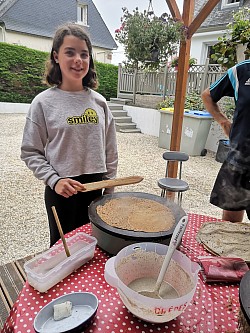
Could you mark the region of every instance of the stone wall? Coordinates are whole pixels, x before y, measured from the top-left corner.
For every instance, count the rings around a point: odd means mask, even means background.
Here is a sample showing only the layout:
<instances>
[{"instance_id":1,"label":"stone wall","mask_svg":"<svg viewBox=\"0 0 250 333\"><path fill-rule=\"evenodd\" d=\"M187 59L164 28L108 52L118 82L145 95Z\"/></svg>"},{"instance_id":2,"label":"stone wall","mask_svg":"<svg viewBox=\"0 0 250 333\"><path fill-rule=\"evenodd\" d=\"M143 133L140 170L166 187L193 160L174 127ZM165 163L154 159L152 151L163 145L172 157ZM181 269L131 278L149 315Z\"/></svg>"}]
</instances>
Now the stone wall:
<instances>
[{"instance_id":1,"label":"stone wall","mask_svg":"<svg viewBox=\"0 0 250 333\"><path fill-rule=\"evenodd\" d=\"M135 106L142 107L157 109L157 104L162 101L163 101L163 96L155 95L146 95L136 94Z\"/></svg>"}]
</instances>

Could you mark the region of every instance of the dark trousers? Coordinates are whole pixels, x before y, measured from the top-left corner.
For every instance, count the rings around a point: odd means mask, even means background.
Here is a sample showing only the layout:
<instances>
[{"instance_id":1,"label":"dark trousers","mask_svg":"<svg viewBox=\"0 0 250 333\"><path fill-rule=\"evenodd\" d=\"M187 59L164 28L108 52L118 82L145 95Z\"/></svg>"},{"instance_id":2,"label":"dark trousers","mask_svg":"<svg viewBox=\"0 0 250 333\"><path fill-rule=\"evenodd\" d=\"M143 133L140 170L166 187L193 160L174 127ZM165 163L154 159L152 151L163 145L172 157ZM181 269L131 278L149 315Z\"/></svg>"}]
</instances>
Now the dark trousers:
<instances>
[{"instance_id":1,"label":"dark trousers","mask_svg":"<svg viewBox=\"0 0 250 333\"><path fill-rule=\"evenodd\" d=\"M246 210L247 215L250 220L250 172L239 167L234 166L226 161L224 161L220 169L215 182L210 198L210 203L224 210L233 211L237 211Z\"/></svg>"},{"instance_id":2,"label":"dark trousers","mask_svg":"<svg viewBox=\"0 0 250 333\"><path fill-rule=\"evenodd\" d=\"M64 198L63 196L59 195L53 190L49 186L45 186L45 203L48 217L50 233L50 246L56 243L60 238L60 236L55 220L51 207L55 206L57 213L62 229L65 234L85 224L89 223L88 211L88 207L92 201L102 195L102 190L93 191L85 192L79 192L75 195L68 198ZM85 183L93 182L102 180L103 174L91 174L89 175L83 175L71 178L80 182L84 184Z\"/></svg>"}]
</instances>

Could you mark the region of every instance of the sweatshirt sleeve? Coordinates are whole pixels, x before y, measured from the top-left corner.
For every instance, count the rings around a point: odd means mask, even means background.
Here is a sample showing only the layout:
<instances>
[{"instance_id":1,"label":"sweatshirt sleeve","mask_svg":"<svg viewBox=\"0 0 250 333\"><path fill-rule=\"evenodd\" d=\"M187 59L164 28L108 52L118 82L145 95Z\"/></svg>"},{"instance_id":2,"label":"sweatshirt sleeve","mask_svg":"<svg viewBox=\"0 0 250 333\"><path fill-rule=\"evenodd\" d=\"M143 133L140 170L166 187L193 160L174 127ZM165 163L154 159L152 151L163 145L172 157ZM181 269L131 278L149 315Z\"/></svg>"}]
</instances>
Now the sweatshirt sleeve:
<instances>
[{"instance_id":1,"label":"sweatshirt sleeve","mask_svg":"<svg viewBox=\"0 0 250 333\"><path fill-rule=\"evenodd\" d=\"M43 181L47 185L48 185L53 189L57 181L61 178L53 168L48 162L46 158L46 146L48 139L46 124L44 117L42 106L38 102L34 100L31 105L26 118L26 123L24 129L22 142L21 147L21 160L24 161L28 168L32 171L36 178Z\"/></svg>"},{"instance_id":2,"label":"sweatshirt sleeve","mask_svg":"<svg viewBox=\"0 0 250 333\"><path fill-rule=\"evenodd\" d=\"M117 143L116 134L115 122L114 120L111 112L107 105L107 109L105 110L106 114L106 151L105 149L106 157L106 165L107 171L103 177L104 180L112 179L115 178L117 173L118 159ZM104 194L112 193L114 192L114 188L109 188L105 189Z\"/></svg>"}]
</instances>

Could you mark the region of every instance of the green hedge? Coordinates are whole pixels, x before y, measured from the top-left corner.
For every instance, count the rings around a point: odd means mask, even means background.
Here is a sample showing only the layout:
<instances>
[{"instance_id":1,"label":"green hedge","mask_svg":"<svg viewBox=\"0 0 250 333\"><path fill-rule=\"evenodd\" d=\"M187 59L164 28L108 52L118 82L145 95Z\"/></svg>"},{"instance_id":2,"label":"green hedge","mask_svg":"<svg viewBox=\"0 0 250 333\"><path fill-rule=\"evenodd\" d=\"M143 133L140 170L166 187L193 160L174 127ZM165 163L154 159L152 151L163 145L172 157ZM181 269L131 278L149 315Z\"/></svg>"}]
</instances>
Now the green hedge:
<instances>
[{"instance_id":1,"label":"green hedge","mask_svg":"<svg viewBox=\"0 0 250 333\"><path fill-rule=\"evenodd\" d=\"M0 42L0 102L30 103L35 96L42 91L48 88L48 86L42 83L43 76L46 60L48 56L48 52L43 52L27 48L22 46L12 45L6 43ZM97 72L99 81L99 87L97 91L99 92L108 100L112 97L116 97L117 95L118 67L110 64L106 64L95 62Z\"/></svg>"},{"instance_id":2,"label":"green hedge","mask_svg":"<svg viewBox=\"0 0 250 333\"><path fill-rule=\"evenodd\" d=\"M118 66L115 66L110 64L106 64L98 62L96 62L95 65L99 82L99 87L97 91L103 95L108 101L112 97L117 97L117 93L118 73Z\"/></svg>"}]
</instances>

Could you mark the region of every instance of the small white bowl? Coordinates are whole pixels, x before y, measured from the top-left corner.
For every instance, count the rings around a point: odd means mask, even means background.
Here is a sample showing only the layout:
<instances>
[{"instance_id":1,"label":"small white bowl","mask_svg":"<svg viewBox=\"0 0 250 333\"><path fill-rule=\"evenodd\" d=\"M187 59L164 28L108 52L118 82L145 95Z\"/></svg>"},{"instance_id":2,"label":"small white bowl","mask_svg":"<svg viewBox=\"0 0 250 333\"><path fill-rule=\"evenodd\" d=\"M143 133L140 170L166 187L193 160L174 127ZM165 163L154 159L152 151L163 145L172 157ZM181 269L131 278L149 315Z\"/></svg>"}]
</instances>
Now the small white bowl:
<instances>
[{"instance_id":1,"label":"small white bowl","mask_svg":"<svg viewBox=\"0 0 250 333\"><path fill-rule=\"evenodd\" d=\"M34 320L34 328L36 333L68 333L66 332L75 333L82 332L92 321L97 311L98 305L98 299L94 294L86 292L76 292L61 296L55 299L42 308L36 316ZM67 301L72 302L72 314L68 317L61 320L55 321L53 318L54 310L53 305L65 302Z\"/></svg>"}]
</instances>

